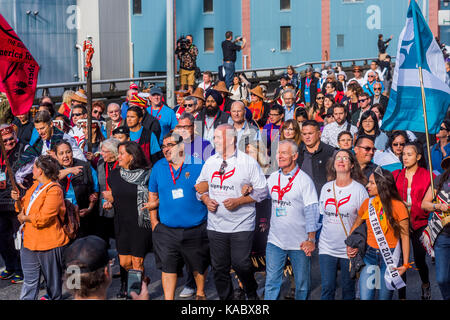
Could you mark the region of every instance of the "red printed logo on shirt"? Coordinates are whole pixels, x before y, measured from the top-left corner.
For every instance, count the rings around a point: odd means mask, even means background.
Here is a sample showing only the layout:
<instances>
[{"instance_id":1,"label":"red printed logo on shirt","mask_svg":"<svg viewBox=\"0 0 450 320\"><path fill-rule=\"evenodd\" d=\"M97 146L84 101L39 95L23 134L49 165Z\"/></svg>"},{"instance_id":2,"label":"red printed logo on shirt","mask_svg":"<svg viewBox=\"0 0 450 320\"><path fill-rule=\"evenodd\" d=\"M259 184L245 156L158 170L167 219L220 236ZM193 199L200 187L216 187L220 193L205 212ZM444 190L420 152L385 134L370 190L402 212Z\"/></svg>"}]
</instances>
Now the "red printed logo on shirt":
<instances>
[{"instance_id":1,"label":"red printed logo on shirt","mask_svg":"<svg viewBox=\"0 0 450 320\"><path fill-rule=\"evenodd\" d=\"M214 172L211 179L211 184L214 178L219 178L220 180L220 187L222 187L224 181L229 178L233 176L236 168L234 168L234 169L230 171L225 173L222 175L220 175L219 171Z\"/></svg>"},{"instance_id":2,"label":"red printed logo on shirt","mask_svg":"<svg viewBox=\"0 0 450 320\"><path fill-rule=\"evenodd\" d=\"M338 209L343 205L349 202L351 197L351 193L349 196L342 199L338 201L337 208L336 207L336 202L334 198L330 198L326 200L324 208L326 210L327 205L330 205L328 204L335 206L336 210L336 218L338 215Z\"/></svg>"}]
</instances>

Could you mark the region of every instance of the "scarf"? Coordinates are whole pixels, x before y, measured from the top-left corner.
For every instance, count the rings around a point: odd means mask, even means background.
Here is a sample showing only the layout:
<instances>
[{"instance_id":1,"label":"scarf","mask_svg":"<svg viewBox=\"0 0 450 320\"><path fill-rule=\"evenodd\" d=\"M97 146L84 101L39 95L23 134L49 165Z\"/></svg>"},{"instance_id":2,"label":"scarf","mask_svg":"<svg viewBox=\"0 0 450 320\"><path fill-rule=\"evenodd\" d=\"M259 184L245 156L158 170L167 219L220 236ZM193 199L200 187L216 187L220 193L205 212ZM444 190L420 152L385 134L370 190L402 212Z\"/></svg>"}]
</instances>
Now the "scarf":
<instances>
[{"instance_id":1,"label":"scarf","mask_svg":"<svg viewBox=\"0 0 450 320\"><path fill-rule=\"evenodd\" d=\"M148 183L150 175L151 170L140 169L132 170L128 170L120 167L120 175L122 179L129 183L137 185L137 198L138 220L138 226L144 228L149 229L151 228L150 215L148 210L143 208L144 204L148 202Z\"/></svg>"},{"instance_id":2,"label":"scarf","mask_svg":"<svg viewBox=\"0 0 450 320\"><path fill-rule=\"evenodd\" d=\"M264 110L263 105L263 101L259 101L255 103L253 102L251 103L248 108L249 108L255 121L260 120L263 114Z\"/></svg>"},{"instance_id":3,"label":"scarf","mask_svg":"<svg viewBox=\"0 0 450 320\"><path fill-rule=\"evenodd\" d=\"M18 162L18 167L24 166L32 161L36 158L40 156L42 152L44 142L40 136L33 145L29 145L23 152ZM50 140L50 145L49 149L52 149L59 141L63 139L64 135L62 131L55 127L53 127L53 134Z\"/></svg>"}]
</instances>

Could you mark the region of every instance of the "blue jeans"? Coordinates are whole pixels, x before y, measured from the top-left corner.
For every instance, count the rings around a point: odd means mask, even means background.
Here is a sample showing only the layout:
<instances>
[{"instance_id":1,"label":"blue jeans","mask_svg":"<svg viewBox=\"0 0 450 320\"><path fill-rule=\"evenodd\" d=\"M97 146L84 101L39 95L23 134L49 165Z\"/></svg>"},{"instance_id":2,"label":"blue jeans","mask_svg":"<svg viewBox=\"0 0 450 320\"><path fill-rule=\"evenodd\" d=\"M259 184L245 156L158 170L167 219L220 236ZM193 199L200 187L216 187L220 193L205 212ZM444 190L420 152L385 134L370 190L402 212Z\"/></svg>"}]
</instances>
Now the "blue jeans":
<instances>
[{"instance_id":1,"label":"blue jeans","mask_svg":"<svg viewBox=\"0 0 450 320\"><path fill-rule=\"evenodd\" d=\"M223 66L225 70L225 79L226 87L229 88L233 83L233 79L235 71L235 63L233 62L223 62Z\"/></svg>"},{"instance_id":2,"label":"blue jeans","mask_svg":"<svg viewBox=\"0 0 450 320\"><path fill-rule=\"evenodd\" d=\"M350 278L349 268L349 264L350 260L336 257L324 254L319 254L319 261L321 276L321 283L322 287L321 294L321 300L335 300L336 283L337 273L337 269L338 263L340 266L341 281L342 291L342 300L355 300L355 281Z\"/></svg>"},{"instance_id":3,"label":"blue jeans","mask_svg":"<svg viewBox=\"0 0 450 320\"><path fill-rule=\"evenodd\" d=\"M283 271L287 256L289 256L292 266L296 286L295 291L295 300L306 300L309 298L311 283L310 269L311 261L311 257L307 257L302 250L284 250L268 242L266 249L266 267L265 300L277 300L279 297L282 281Z\"/></svg>"},{"instance_id":4,"label":"blue jeans","mask_svg":"<svg viewBox=\"0 0 450 320\"><path fill-rule=\"evenodd\" d=\"M378 300L391 300L394 292L394 290L389 290L386 286L384 275L386 270L386 266L383 259L382 255L380 254L380 250L368 246L368 248L364 257L364 261L366 265L362 270L360 274L359 284L360 292L360 300L374 300L375 294L375 290L379 289L379 293ZM391 248L391 252L395 251Z\"/></svg>"},{"instance_id":5,"label":"blue jeans","mask_svg":"<svg viewBox=\"0 0 450 320\"><path fill-rule=\"evenodd\" d=\"M436 278L438 284L443 298L445 300L450 300L450 236L445 234L441 233L437 238L434 245L435 258Z\"/></svg>"}]
</instances>

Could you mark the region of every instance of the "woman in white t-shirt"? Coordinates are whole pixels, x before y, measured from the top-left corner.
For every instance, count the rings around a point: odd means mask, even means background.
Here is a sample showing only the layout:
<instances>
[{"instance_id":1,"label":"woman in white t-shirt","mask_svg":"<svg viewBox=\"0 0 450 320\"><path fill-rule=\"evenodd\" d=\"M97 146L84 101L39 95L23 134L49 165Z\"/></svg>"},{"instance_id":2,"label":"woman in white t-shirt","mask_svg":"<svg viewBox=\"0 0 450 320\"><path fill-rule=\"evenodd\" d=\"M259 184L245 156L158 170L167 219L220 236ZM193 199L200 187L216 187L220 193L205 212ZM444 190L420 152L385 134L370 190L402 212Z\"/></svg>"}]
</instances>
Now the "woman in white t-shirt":
<instances>
[{"instance_id":1,"label":"woman in white t-shirt","mask_svg":"<svg viewBox=\"0 0 450 320\"><path fill-rule=\"evenodd\" d=\"M358 210L365 199L368 198L368 194L364 186L366 179L355 157L351 151L340 149L330 160L327 167L328 177L330 181L323 186L320 194L319 205L320 212L323 216L322 227L319 240L319 261L321 276L322 287L321 296L321 300L335 300L336 280L338 265L340 266L341 274L342 300L355 300L355 281L350 278L349 267L349 261L346 251L346 247L345 240L358 214Z\"/></svg>"}]
</instances>

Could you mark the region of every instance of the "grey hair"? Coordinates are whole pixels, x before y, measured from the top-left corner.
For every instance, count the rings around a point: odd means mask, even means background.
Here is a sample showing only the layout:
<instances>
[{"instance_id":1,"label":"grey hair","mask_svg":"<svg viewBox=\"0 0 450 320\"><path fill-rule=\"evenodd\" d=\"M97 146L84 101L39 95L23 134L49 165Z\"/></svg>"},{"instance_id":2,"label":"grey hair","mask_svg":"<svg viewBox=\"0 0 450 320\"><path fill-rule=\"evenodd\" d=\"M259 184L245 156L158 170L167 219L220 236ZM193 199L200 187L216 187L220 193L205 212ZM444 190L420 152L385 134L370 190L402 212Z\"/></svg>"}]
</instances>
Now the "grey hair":
<instances>
[{"instance_id":1,"label":"grey hair","mask_svg":"<svg viewBox=\"0 0 450 320\"><path fill-rule=\"evenodd\" d=\"M279 142L279 146L280 146L284 144L288 144L292 147L291 148L293 154L297 154L298 152L298 146L295 142L294 140L290 139L284 139L286 140L282 140Z\"/></svg>"},{"instance_id":2,"label":"grey hair","mask_svg":"<svg viewBox=\"0 0 450 320\"><path fill-rule=\"evenodd\" d=\"M237 100L235 101L231 104L231 107L236 104L240 105L245 111L245 105L242 101L238 100Z\"/></svg>"},{"instance_id":3,"label":"grey hair","mask_svg":"<svg viewBox=\"0 0 450 320\"><path fill-rule=\"evenodd\" d=\"M283 98L285 94L288 93L292 93L293 97L295 97L295 91L293 89L287 88L289 89L285 89L283 93Z\"/></svg>"},{"instance_id":4,"label":"grey hair","mask_svg":"<svg viewBox=\"0 0 450 320\"><path fill-rule=\"evenodd\" d=\"M110 106L118 106L120 109L120 105L116 103L112 102L113 103L108 104L107 108L105 109L108 110Z\"/></svg>"},{"instance_id":5,"label":"grey hair","mask_svg":"<svg viewBox=\"0 0 450 320\"><path fill-rule=\"evenodd\" d=\"M195 120L194 116L191 114L187 112L183 112L179 119L177 120L180 121L184 119L189 119L190 123L193 124L194 124Z\"/></svg>"},{"instance_id":6,"label":"grey hair","mask_svg":"<svg viewBox=\"0 0 450 320\"><path fill-rule=\"evenodd\" d=\"M117 159L118 155L118 146L120 142L120 141L114 138L110 138L106 140L105 140L100 143L100 150L103 146L107 149L113 153L116 159Z\"/></svg>"},{"instance_id":7,"label":"grey hair","mask_svg":"<svg viewBox=\"0 0 450 320\"><path fill-rule=\"evenodd\" d=\"M192 96L189 96L183 99L186 101L193 101L194 105L197 105L198 104L198 100L197 98Z\"/></svg>"}]
</instances>

